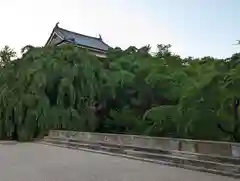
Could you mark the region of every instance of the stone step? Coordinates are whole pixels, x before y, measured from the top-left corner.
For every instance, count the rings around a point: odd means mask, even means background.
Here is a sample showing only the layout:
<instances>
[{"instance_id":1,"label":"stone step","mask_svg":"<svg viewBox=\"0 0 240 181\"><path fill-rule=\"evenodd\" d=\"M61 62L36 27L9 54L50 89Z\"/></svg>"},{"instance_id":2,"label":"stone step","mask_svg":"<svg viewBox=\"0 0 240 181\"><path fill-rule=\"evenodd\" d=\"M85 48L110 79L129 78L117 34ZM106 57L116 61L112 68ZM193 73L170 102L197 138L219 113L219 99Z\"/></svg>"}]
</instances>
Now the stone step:
<instances>
[{"instance_id":1,"label":"stone step","mask_svg":"<svg viewBox=\"0 0 240 181\"><path fill-rule=\"evenodd\" d=\"M122 145L112 144L104 142L89 142L71 139L55 137L45 137L45 139L58 140L65 140L72 143L83 143L100 146L111 148L120 148L124 149L128 148L136 151L140 151L144 152L160 154L165 154L175 156L185 157L185 158L201 160L216 162L230 164L239 165L240 167L240 158L228 157L224 156L210 155L196 153L180 151L176 150L172 150L172 151L160 149L148 148L139 147L127 145Z\"/></svg>"},{"instance_id":2,"label":"stone step","mask_svg":"<svg viewBox=\"0 0 240 181\"><path fill-rule=\"evenodd\" d=\"M130 150L125 150L125 153L126 151L128 155L132 155L134 156L147 158L157 160L161 160L170 162L178 164L194 166L198 167L202 167L208 169L213 169L225 171L232 173L240 174L240 166L235 165L231 164L222 163L209 161L193 159L186 158L186 157L170 155L159 154L146 152Z\"/></svg>"},{"instance_id":3,"label":"stone step","mask_svg":"<svg viewBox=\"0 0 240 181\"><path fill-rule=\"evenodd\" d=\"M89 143L77 142L72 142L68 140L60 140L45 138L44 141L47 142L53 143L56 144L64 145L68 147L68 146L71 147L77 147L75 148L79 147L84 148L97 150L101 150L113 152L118 153L123 153L123 149L112 147L98 145Z\"/></svg>"},{"instance_id":4,"label":"stone step","mask_svg":"<svg viewBox=\"0 0 240 181\"><path fill-rule=\"evenodd\" d=\"M214 162L186 158L186 157L163 154L146 152L133 150L128 148L114 148L105 146L88 144L86 143L81 143L79 142L73 143L66 139L57 139L45 138L43 142L45 144L50 144L56 146L71 148L76 149L83 149L86 151L92 150L94 152L98 152L98 151L106 153L113 153L118 155L116 156L121 156L133 158L137 158L144 161L147 161L170 165L170 166L174 166L186 168L213 173L225 175L240 178L240 168L239 166L230 164Z\"/></svg>"},{"instance_id":5,"label":"stone step","mask_svg":"<svg viewBox=\"0 0 240 181\"><path fill-rule=\"evenodd\" d=\"M79 145L72 146L64 144L51 143L51 141L47 140L49 141L41 141L40 143L47 145L62 147L68 148L71 149L77 149L79 150L91 152L98 153L115 156L124 157L126 158L138 160L148 162L159 164L176 167L192 170L198 171L211 173L220 175L229 176L235 178L240 178L240 174L238 173L234 173L227 171L223 170L219 170L207 168L196 166L181 164L167 161L152 159L142 157L138 156L129 155L125 153L116 153L108 151L97 150L84 147L82 147Z\"/></svg>"},{"instance_id":6,"label":"stone step","mask_svg":"<svg viewBox=\"0 0 240 181\"><path fill-rule=\"evenodd\" d=\"M172 151L172 155L181 156L189 158L194 158L200 160L210 161L222 163L227 163L231 164L238 165L240 166L240 158L230 157L225 156L209 155L196 153L180 151Z\"/></svg>"}]
</instances>

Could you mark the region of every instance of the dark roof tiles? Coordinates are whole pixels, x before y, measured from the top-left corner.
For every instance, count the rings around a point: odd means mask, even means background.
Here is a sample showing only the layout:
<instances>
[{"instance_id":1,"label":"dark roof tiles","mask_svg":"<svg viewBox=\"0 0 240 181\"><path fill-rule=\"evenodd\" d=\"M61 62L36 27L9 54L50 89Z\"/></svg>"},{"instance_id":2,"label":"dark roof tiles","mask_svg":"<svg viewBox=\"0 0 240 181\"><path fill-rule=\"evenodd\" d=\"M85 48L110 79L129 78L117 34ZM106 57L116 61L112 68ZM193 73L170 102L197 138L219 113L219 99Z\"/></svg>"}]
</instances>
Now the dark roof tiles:
<instances>
[{"instance_id":1,"label":"dark roof tiles","mask_svg":"<svg viewBox=\"0 0 240 181\"><path fill-rule=\"evenodd\" d=\"M95 48L100 50L107 51L110 47L110 46L103 42L101 38L98 38L85 35L74 32L61 28L57 26L54 29L56 33L64 39L64 40L72 42L78 45L87 46L85 47Z\"/></svg>"}]
</instances>

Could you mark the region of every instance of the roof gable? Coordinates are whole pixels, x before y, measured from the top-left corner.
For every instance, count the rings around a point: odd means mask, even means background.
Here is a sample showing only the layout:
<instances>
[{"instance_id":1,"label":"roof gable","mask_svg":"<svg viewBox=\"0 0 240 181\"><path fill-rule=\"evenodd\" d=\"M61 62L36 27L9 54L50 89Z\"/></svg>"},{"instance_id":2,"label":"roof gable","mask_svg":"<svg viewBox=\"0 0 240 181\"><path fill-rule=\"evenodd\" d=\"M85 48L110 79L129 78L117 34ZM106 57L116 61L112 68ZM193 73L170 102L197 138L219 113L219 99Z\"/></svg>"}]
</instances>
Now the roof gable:
<instances>
[{"instance_id":1,"label":"roof gable","mask_svg":"<svg viewBox=\"0 0 240 181\"><path fill-rule=\"evenodd\" d=\"M83 46L100 50L105 51L106 51L111 47L105 43L101 38L102 37L98 38L89 36L81 34L71 31L58 27L58 23L53 30L52 34L47 43L48 45L51 40L51 38L54 33L56 34L62 39L68 42L73 43L78 45Z\"/></svg>"}]
</instances>

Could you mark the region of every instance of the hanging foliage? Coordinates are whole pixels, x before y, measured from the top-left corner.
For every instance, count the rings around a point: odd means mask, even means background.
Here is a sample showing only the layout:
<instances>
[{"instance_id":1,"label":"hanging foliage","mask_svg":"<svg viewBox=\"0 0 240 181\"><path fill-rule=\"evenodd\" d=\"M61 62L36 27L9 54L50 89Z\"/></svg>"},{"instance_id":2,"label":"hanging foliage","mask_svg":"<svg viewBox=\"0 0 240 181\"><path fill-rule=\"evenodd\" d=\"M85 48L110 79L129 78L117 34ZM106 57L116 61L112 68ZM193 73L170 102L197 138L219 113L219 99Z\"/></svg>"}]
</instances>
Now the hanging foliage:
<instances>
[{"instance_id":1,"label":"hanging foliage","mask_svg":"<svg viewBox=\"0 0 240 181\"><path fill-rule=\"evenodd\" d=\"M18 59L12 60L16 54L12 49L6 46L0 53L1 66L0 77L0 139L30 140L44 135L51 129L58 129L82 131L90 131L147 135L154 136L165 136L198 139L240 141L239 96L240 69L239 64L240 54L234 54L231 58L221 60L210 57L198 58L191 57L183 59L169 50L170 45L158 45L158 52L150 54L150 45L138 49L132 46L125 50L118 48L112 49L107 52L107 58L101 59L89 54L86 50L69 45L59 46L49 46L41 48L35 48L28 44L22 50L23 56Z\"/></svg>"},{"instance_id":2,"label":"hanging foliage","mask_svg":"<svg viewBox=\"0 0 240 181\"><path fill-rule=\"evenodd\" d=\"M99 62L95 57L90 55L83 50L72 46L66 46L56 47L51 46L42 48L36 48L23 55L23 57L7 64L1 68L1 75L0 79L2 84L0 88L0 121L1 127L0 138L11 138L21 140L28 140L39 135L44 134L50 129L63 129L92 130L95 121L93 111L89 108L97 94L97 90L99 86L96 74L99 74L100 68Z\"/></svg>"}]
</instances>

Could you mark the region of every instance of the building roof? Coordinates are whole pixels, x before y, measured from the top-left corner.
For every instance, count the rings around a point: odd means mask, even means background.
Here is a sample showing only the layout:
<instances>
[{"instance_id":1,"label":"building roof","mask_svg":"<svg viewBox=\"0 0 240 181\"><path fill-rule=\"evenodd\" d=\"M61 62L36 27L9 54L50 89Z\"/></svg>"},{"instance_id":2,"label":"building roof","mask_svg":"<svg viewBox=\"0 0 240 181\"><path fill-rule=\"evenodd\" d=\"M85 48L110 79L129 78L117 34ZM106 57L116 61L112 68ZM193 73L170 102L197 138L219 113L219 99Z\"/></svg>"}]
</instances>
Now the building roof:
<instances>
[{"instance_id":1,"label":"building roof","mask_svg":"<svg viewBox=\"0 0 240 181\"><path fill-rule=\"evenodd\" d=\"M51 39L51 38L54 33L54 32L64 41L65 41L76 44L78 45L87 47L104 51L106 51L111 47L105 43L102 39L101 36L99 38L85 35L81 34L71 31L61 28L57 25L59 24L57 23L53 30L53 31L47 43L48 44Z\"/></svg>"}]
</instances>

